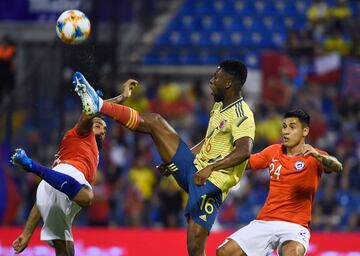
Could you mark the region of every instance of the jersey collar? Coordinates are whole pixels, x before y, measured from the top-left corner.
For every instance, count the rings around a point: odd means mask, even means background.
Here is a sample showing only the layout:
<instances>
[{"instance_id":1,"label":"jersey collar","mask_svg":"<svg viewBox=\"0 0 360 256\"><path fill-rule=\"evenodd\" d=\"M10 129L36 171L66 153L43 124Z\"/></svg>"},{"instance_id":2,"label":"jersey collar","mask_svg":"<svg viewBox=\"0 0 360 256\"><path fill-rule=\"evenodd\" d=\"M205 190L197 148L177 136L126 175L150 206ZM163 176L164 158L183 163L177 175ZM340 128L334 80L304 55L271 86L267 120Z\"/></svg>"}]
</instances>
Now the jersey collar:
<instances>
[{"instance_id":1,"label":"jersey collar","mask_svg":"<svg viewBox=\"0 0 360 256\"><path fill-rule=\"evenodd\" d=\"M234 102L229 105L223 109L221 109L222 107L221 105L220 112L221 112L225 111L230 108L236 104L241 102L243 99L243 97L241 97Z\"/></svg>"}]
</instances>

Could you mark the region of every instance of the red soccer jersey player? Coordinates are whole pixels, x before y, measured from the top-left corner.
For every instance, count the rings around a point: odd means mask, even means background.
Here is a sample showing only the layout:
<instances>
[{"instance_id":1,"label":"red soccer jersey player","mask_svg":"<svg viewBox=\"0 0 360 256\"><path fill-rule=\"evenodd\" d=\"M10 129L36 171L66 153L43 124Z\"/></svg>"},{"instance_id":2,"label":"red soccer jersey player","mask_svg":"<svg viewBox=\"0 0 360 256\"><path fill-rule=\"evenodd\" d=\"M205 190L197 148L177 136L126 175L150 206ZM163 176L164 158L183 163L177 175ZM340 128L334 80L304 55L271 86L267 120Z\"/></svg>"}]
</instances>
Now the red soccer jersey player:
<instances>
[{"instance_id":1,"label":"red soccer jersey player","mask_svg":"<svg viewBox=\"0 0 360 256\"><path fill-rule=\"evenodd\" d=\"M282 256L293 255L305 255L309 244L310 234L309 229L313 199L323 172L342 172L342 164L334 157L330 156L325 152L314 148L310 145L305 143L305 138L309 132L310 117L304 110L296 109L285 114L282 127L283 144L273 144L257 154L252 154L249 160L248 167L254 170L261 169L268 169L270 176L269 192L265 203L258 215L257 219L229 236L223 245L218 248L216 256L249 255L264 256L269 254L276 249Z\"/></svg>"},{"instance_id":2,"label":"red soccer jersey player","mask_svg":"<svg viewBox=\"0 0 360 256\"><path fill-rule=\"evenodd\" d=\"M250 156L250 165L251 169L255 170L268 168L270 176L269 194L266 201L257 218L259 220L281 220L296 223L309 229L311 217L311 208L313 201L314 195L317 189L324 168L318 160L311 156L297 155L299 156L290 156L286 154L286 147L281 144L275 144L268 147L262 151ZM322 154L326 155L328 153L315 149Z\"/></svg>"},{"instance_id":3,"label":"red soccer jersey player","mask_svg":"<svg viewBox=\"0 0 360 256\"><path fill-rule=\"evenodd\" d=\"M106 123L99 117L83 114L76 125L67 132L63 138L52 169L50 169L37 163L28 157L23 149L16 150L12 157L12 162L28 171L37 175L43 179L38 186L36 196L36 202L33 207L26 223L23 231L13 243L13 247L16 254L22 252L26 247L33 233L41 218L44 224L41 233L41 239L48 242L55 247L56 255L74 255L74 246L71 228L74 218L81 209L81 208L90 206L94 196L91 185L93 183L96 173L98 164L99 152L105 137L106 129ZM114 103L120 103L126 98L130 96L133 89L136 85L137 81L130 79L124 85L123 93L116 97L107 101Z\"/></svg>"}]
</instances>

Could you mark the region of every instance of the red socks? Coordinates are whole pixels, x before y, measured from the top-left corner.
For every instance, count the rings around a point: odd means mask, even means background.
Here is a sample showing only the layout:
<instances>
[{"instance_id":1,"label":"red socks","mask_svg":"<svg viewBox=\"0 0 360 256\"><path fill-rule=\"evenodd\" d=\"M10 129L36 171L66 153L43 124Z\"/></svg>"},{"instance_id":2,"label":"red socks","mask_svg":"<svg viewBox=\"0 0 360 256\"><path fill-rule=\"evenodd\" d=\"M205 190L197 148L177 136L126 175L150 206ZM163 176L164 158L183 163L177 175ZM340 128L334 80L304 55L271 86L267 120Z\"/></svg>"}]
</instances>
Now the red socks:
<instances>
[{"instance_id":1,"label":"red socks","mask_svg":"<svg viewBox=\"0 0 360 256\"><path fill-rule=\"evenodd\" d=\"M139 125L140 121L140 116L138 112L131 108L122 105L111 103L104 101L100 113L110 117L114 119L115 121L119 122L126 127L132 130L136 130Z\"/></svg>"}]
</instances>

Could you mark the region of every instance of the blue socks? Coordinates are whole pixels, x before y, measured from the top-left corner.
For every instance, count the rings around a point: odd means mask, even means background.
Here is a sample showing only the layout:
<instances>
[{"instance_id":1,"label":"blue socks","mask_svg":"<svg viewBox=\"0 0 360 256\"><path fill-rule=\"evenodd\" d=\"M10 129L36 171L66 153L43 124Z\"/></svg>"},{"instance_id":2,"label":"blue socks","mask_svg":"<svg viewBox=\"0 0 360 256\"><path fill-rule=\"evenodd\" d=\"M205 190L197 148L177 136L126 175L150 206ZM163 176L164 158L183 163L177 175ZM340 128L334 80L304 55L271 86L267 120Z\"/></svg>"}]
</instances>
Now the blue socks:
<instances>
[{"instance_id":1,"label":"blue socks","mask_svg":"<svg viewBox=\"0 0 360 256\"><path fill-rule=\"evenodd\" d=\"M81 189L82 189L83 185L81 184L71 176L58 172L43 166L39 164L32 160L29 161L31 161L30 165L26 166L28 171L36 174L43 179L49 184L56 189L64 193L72 200Z\"/></svg>"}]
</instances>

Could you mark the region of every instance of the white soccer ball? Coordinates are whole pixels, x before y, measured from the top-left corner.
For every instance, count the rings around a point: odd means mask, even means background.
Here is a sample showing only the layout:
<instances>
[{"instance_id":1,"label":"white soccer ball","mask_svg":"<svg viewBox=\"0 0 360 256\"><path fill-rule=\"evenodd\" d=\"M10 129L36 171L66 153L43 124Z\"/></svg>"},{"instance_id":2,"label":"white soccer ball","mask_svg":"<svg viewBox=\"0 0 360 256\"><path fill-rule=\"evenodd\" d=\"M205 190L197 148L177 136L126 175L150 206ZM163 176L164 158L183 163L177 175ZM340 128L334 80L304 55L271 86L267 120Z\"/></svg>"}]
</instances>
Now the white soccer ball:
<instances>
[{"instance_id":1,"label":"white soccer ball","mask_svg":"<svg viewBox=\"0 0 360 256\"><path fill-rule=\"evenodd\" d=\"M64 43L69 44L79 44L83 42L87 39L90 34L91 26L90 22L86 15L82 12L78 10L67 10L62 13L59 17L56 24L56 32L58 36Z\"/></svg>"}]
</instances>

